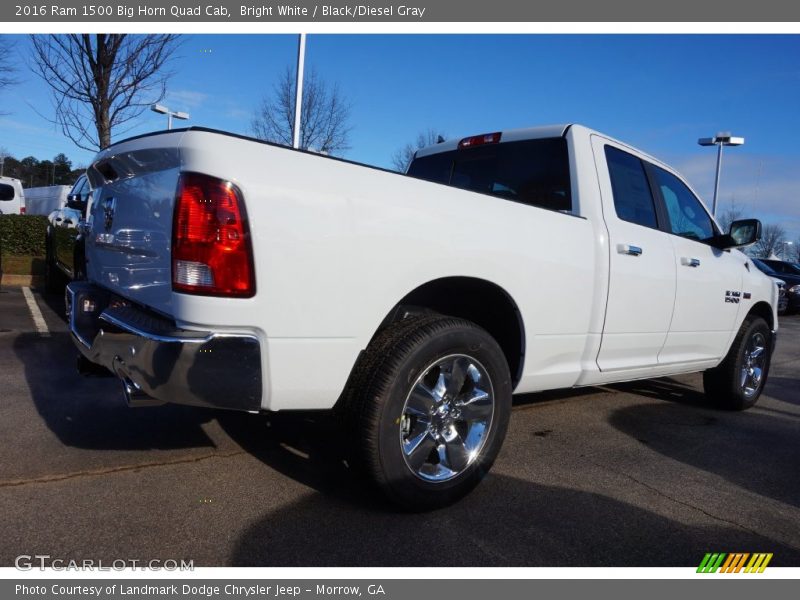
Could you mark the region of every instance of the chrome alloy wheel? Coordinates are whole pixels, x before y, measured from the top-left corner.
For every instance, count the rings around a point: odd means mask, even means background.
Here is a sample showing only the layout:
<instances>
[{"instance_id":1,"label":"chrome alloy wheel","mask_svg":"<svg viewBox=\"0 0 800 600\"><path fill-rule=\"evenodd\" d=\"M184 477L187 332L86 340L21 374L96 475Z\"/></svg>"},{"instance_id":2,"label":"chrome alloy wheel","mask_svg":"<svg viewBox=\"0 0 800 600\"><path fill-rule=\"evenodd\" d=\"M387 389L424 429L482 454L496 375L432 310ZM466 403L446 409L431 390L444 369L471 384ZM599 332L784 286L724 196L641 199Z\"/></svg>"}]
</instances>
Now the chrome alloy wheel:
<instances>
[{"instance_id":1,"label":"chrome alloy wheel","mask_svg":"<svg viewBox=\"0 0 800 600\"><path fill-rule=\"evenodd\" d=\"M484 366L474 358L461 354L454 354L439 359L427 367L413 385L405 401L400 420L400 441L405 463L416 476L426 481L439 482L450 480L466 470L480 455L492 424L494 413L494 393L491 381Z\"/></svg>"},{"instance_id":2,"label":"chrome alloy wheel","mask_svg":"<svg viewBox=\"0 0 800 600\"><path fill-rule=\"evenodd\" d=\"M767 345L765 337L762 333L757 331L752 335L745 348L742 365L740 373L740 386L745 397L752 397L759 389L762 381L767 355Z\"/></svg>"}]
</instances>

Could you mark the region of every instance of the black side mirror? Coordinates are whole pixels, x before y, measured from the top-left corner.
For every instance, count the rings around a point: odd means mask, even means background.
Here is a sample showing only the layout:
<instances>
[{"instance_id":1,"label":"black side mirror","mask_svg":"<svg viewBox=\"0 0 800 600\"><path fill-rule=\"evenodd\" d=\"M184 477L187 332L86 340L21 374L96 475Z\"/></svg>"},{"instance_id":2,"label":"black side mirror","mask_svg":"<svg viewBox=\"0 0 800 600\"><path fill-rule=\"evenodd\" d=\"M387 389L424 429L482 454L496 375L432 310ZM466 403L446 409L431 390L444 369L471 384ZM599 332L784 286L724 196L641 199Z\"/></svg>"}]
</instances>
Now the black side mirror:
<instances>
[{"instance_id":1,"label":"black side mirror","mask_svg":"<svg viewBox=\"0 0 800 600\"><path fill-rule=\"evenodd\" d=\"M15 190L13 186L4 183L0 183L0 201L7 201L15 199Z\"/></svg>"},{"instance_id":2,"label":"black side mirror","mask_svg":"<svg viewBox=\"0 0 800 600\"><path fill-rule=\"evenodd\" d=\"M82 200L81 196L78 194L72 194L67 196L67 200L66 205L69 208L74 209L79 211L83 211L86 206L86 202Z\"/></svg>"},{"instance_id":3,"label":"black side mirror","mask_svg":"<svg viewBox=\"0 0 800 600\"><path fill-rule=\"evenodd\" d=\"M732 247L742 247L752 245L760 240L762 233L762 223L757 219L744 219L735 221L730 226L729 236L734 244Z\"/></svg>"},{"instance_id":4,"label":"black side mirror","mask_svg":"<svg viewBox=\"0 0 800 600\"><path fill-rule=\"evenodd\" d=\"M762 232L762 227L761 222L757 219L743 219L732 222L730 228L729 233L716 236L710 240L711 245L720 249L740 248L754 244L761 238Z\"/></svg>"}]
</instances>

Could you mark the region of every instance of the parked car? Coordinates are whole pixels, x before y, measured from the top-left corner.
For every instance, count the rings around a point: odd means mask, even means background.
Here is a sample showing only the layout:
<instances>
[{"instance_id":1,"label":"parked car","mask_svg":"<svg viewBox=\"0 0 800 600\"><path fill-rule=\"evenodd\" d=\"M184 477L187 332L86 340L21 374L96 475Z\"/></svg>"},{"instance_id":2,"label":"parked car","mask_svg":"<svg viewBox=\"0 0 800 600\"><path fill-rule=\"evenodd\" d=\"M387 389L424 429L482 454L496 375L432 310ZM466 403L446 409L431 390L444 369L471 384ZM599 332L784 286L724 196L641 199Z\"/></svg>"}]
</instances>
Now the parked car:
<instances>
[{"instance_id":1,"label":"parked car","mask_svg":"<svg viewBox=\"0 0 800 600\"><path fill-rule=\"evenodd\" d=\"M786 314L791 314L800 311L800 273L796 274L787 270L778 271L771 265L776 262L782 265L789 265L789 263L782 263L782 261L777 261L762 259L752 259L753 263L763 272L771 277L784 281L787 300L787 305Z\"/></svg>"},{"instance_id":2,"label":"parked car","mask_svg":"<svg viewBox=\"0 0 800 600\"><path fill-rule=\"evenodd\" d=\"M779 315L785 314L788 308L788 297L786 293L785 285L786 285L784 281L779 279L773 278L773 279L778 287L778 293L779 291L778 300L777 311Z\"/></svg>"},{"instance_id":3,"label":"parked car","mask_svg":"<svg viewBox=\"0 0 800 600\"><path fill-rule=\"evenodd\" d=\"M25 214L25 199L23 187L19 179L2 176L0 179L0 185L3 191L0 194L0 214Z\"/></svg>"},{"instance_id":4,"label":"parked car","mask_svg":"<svg viewBox=\"0 0 800 600\"><path fill-rule=\"evenodd\" d=\"M66 204L48 215L48 225L46 233L46 284L48 291L57 292L63 289L64 280L84 279L86 275L83 231L92 195L88 179L85 174L79 177L66 197Z\"/></svg>"},{"instance_id":5,"label":"parked car","mask_svg":"<svg viewBox=\"0 0 800 600\"><path fill-rule=\"evenodd\" d=\"M470 491L489 469L501 446L511 414L511 393L584 386L702 371L706 395L721 407L740 410L755 404L767 378L777 327L777 286L737 249L757 242L762 225L755 219L735 221L724 234L688 184L672 168L624 143L578 125L559 125L470 136L419 150L405 175L194 126L130 139L99 152L87 172L95 193L86 236L87 280L67 285L70 328L82 357L118 375L130 405L173 402L254 412L299 409L333 409L341 415L350 456L394 502L416 510L449 504Z\"/></svg>"},{"instance_id":6,"label":"parked car","mask_svg":"<svg viewBox=\"0 0 800 600\"><path fill-rule=\"evenodd\" d=\"M74 186L68 185L51 185L49 186L35 187L25 189L26 214L38 215L42 215L46 216L66 204L66 199Z\"/></svg>"},{"instance_id":7,"label":"parked car","mask_svg":"<svg viewBox=\"0 0 800 600\"><path fill-rule=\"evenodd\" d=\"M763 263L767 265L779 274L786 274L800 276L800 267L790 262L772 259L760 259Z\"/></svg>"},{"instance_id":8,"label":"parked car","mask_svg":"<svg viewBox=\"0 0 800 600\"><path fill-rule=\"evenodd\" d=\"M17 187L11 182L6 182L4 177L0 182L0 206L7 205L5 204L14 202L17 197ZM0 280L1 282L3 273L2 268L2 240L0 237ZM0 214L2 214L2 210L0 210Z\"/></svg>"}]
</instances>

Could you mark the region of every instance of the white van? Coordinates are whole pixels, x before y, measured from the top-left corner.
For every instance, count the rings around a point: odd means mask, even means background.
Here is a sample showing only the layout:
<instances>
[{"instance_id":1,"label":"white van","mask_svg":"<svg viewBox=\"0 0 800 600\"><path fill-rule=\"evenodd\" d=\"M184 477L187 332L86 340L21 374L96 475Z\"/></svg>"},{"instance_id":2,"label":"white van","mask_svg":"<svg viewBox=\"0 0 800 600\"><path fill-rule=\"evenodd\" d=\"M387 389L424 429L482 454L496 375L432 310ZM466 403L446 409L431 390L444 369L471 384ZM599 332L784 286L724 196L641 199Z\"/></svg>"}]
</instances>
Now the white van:
<instances>
[{"instance_id":1,"label":"white van","mask_svg":"<svg viewBox=\"0 0 800 600\"><path fill-rule=\"evenodd\" d=\"M12 178L4 176L0 178L0 214L25 214L25 200L23 188L19 179Z\"/></svg>"}]
</instances>

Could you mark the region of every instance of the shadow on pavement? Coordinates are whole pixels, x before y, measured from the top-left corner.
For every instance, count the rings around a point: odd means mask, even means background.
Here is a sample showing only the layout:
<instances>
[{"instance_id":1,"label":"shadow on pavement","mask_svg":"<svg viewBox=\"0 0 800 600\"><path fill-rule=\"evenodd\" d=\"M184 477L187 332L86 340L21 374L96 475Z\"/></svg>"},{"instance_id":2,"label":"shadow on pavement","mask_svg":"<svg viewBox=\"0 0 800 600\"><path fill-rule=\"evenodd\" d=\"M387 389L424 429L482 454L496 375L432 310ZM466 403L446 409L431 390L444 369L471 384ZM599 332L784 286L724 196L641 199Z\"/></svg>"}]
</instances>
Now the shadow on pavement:
<instances>
[{"instance_id":1,"label":"shadow on pavement","mask_svg":"<svg viewBox=\"0 0 800 600\"><path fill-rule=\"evenodd\" d=\"M131 409L125 404L120 383L116 378L87 378L78 374L75 368L76 351L67 332L51 332L50 338L43 338L33 333L19 334L14 341L13 348L24 368L25 378L36 409L48 427L66 445L80 448L130 450L153 449L171 449L215 445L199 425L216 417L215 411L175 405L142 409Z\"/></svg>"},{"instance_id":2,"label":"shadow on pavement","mask_svg":"<svg viewBox=\"0 0 800 600\"><path fill-rule=\"evenodd\" d=\"M767 384L765 393L772 398L791 404L800 406L800 379L796 378L779 377L770 375Z\"/></svg>"},{"instance_id":3,"label":"shadow on pavement","mask_svg":"<svg viewBox=\"0 0 800 600\"><path fill-rule=\"evenodd\" d=\"M264 516L241 536L229 560L232 566L672 566L694 566L712 549L744 549L775 552L774 565L797 565L800 551L741 529L724 526L701 527L691 526L605 496L558 487L545 486L509 477L491 474L471 495L448 509L422 514L394 514L377 507L355 504L337 494L316 493Z\"/></svg>"},{"instance_id":4,"label":"shadow on pavement","mask_svg":"<svg viewBox=\"0 0 800 600\"><path fill-rule=\"evenodd\" d=\"M43 303L66 324L67 323L64 293L65 293L65 287L61 287L59 292L49 292L43 287L36 287L35 291L37 295L37 300Z\"/></svg>"},{"instance_id":5,"label":"shadow on pavement","mask_svg":"<svg viewBox=\"0 0 800 600\"><path fill-rule=\"evenodd\" d=\"M237 543L229 562L233 566L596 566L609 565L642 566L693 566L711 549L739 548L776 553L775 564L794 565L800 561L799 550L735 527L696 527L599 494L542 485L492 473L474 492L451 508L423 514L407 514L393 509L383 497L344 463L339 429L329 413L278 413L265 422L252 416L226 413L218 417L223 429L247 451L273 469L312 488L310 494L262 517L248 528Z\"/></svg>"},{"instance_id":6,"label":"shadow on pavement","mask_svg":"<svg viewBox=\"0 0 800 600\"><path fill-rule=\"evenodd\" d=\"M355 510L369 508L395 512L381 496L358 472L347 465L344 443L338 423L330 411L304 411L300 412L281 412L259 417L243 413L221 412L217 414L218 423L229 436L247 452L275 470L292 479L351 505Z\"/></svg>"},{"instance_id":7,"label":"shadow on pavement","mask_svg":"<svg viewBox=\"0 0 800 600\"><path fill-rule=\"evenodd\" d=\"M608 419L612 426L661 454L707 472L718 475L747 490L795 506L800 506L800 480L795 476L800 470L800 455L798 451L798 416L787 413L777 416L757 408L741 412L727 412L703 407L704 395L684 384L663 379L616 386L628 392L669 401L655 404L641 404L618 409ZM771 379L767 386L769 395L775 397L775 383ZM796 379L792 385L786 387L796 387L798 383Z\"/></svg>"}]
</instances>

